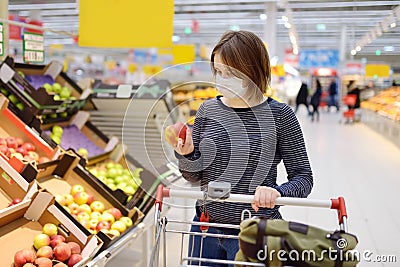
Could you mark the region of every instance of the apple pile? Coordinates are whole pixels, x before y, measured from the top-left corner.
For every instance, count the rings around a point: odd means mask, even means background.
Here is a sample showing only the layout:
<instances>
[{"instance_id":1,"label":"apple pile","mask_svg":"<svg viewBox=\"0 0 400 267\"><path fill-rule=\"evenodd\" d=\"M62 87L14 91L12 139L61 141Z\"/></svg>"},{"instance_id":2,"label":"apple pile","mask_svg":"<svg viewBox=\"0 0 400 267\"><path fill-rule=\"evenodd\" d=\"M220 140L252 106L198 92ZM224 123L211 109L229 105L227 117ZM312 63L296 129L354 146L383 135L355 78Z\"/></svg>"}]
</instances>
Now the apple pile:
<instances>
[{"instance_id":1,"label":"apple pile","mask_svg":"<svg viewBox=\"0 0 400 267\"><path fill-rule=\"evenodd\" d=\"M33 242L33 248L19 250L14 256L14 266L17 267L72 267L83 259L81 252L81 248L77 242L67 242L63 235L58 235L58 229L56 225L51 223L48 223L43 226L42 233L35 236Z\"/></svg>"},{"instance_id":2,"label":"apple pile","mask_svg":"<svg viewBox=\"0 0 400 267\"><path fill-rule=\"evenodd\" d=\"M53 83L52 85L48 83L44 83L41 87L45 88L46 92L53 95L53 99L56 101L63 100L76 100L76 98L72 96L71 97L72 91L67 87L63 87L58 83Z\"/></svg>"},{"instance_id":3,"label":"apple pile","mask_svg":"<svg viewBox=\"0 0 400 267\"><path fill-rule=\"evenodd\" d=\"M105 184L112 190L120 189L128 195L133 195L137 190L142 183L142 181L140 178L140 173L144 170L141 168L137 168L132 172L128 169L125 168L120 164L113 161L107 161L109 162L99 164L89 169L92 174Z\"/></svg>"},{"instance_id":4,"label":"apple pile","mask_svg":"<svg viewBox=\"0 0 400 267\"><path fill-rule=\"evenodd\" d=\"M34 161L37 163L43 163L51 160L46 157L40 157L38 153L34 151L37 150L33 144L28 142L24 142L23 139L16 137L12 137L10 136L6 138L0 138L0 151L3 155L9 159L16 157L21 160Z\"/></svg>"},{"instance_id":5,"label":"apple pile","mask_svg":"<svg viewBox=\"0 0 400 267\"><path fill-rule=\"evenodd\" d=\"M21 102L19 100L15 95L9 93L7 89L1 87L0 90L0 92L10 100L10 102L14 104L19 110L23 111L25 108L24 104Z\"/></svg>"},{"instance_id":6,"label":"apple pile","mask_svg":"<svg viewBox=\"0 0 400 267\"><path fill-rule=\"evenodd\" d=\"M70 194L56 195L56 201L60 204L87 229L93 234L95 234L101 231L112 236L118 236L133 224L132 220L128 217L124 217L119 209L113 207L109 209L105 210L105 205L100 201L95 200L93 195L86 193L82 185L74 185L71 189Z\"/></svg>"},{"instance_id":7,"label":"apple pile","mask_svg":"<svg viewBox=\"0 0 400 267\"><path fill-rule=\"evenodd\" d=\"M52 128L50 135L50 137L55 143L59 145L61 143L61 139L62 137L63 131L62 127L58 126L59 125L54 125Z\"/></svg>"}]
</instances>

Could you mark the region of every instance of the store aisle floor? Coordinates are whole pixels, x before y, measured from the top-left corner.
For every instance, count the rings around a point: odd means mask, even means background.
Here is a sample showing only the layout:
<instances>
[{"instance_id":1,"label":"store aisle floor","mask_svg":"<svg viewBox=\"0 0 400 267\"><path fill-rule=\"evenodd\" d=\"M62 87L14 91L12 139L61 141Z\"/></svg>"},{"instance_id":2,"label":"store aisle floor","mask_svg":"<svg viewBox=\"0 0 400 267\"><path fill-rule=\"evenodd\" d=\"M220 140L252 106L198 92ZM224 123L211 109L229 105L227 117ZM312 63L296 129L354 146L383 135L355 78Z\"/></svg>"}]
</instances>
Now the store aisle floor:
<instances>
[{"instance_id":1,"label":"store aisle floor","mask_svg":"<svg viewBox=\"0 0 400 267\"><path fill-rule=\"evenodd\" d=\"M322 112L320 122L311 122L302 108L298 114L299 119L304 132L307 147L314 174L314 187L310 198L323 199L340 196L344 196L347 202L349 221L349 231L357 235L359 240L358 250L361 254L362 262L359 266L398 266L400 259L400 210L397 196L400 191L400 149L361 123L350 125L339 124L341 113L326 113ZM285 219L298 221L330 230L337 229L336 213L330 210L314 208L282 207L281 211ZM168 266L179 266L180 246L180 236L170 236L168 238ZM397 263L390 263L366 262L363 258L364 253L374 260L378 256L396 255ZM185 213L189 221L193 213L172 207L167 216L173 218L182 218ZM280 165L279 181L284 182L286 176L283 164ZM116 258L110 266L132 266L132 264L123 265ZM141 264L135 266L146 266Z\"/></svg>"}]
</instances>

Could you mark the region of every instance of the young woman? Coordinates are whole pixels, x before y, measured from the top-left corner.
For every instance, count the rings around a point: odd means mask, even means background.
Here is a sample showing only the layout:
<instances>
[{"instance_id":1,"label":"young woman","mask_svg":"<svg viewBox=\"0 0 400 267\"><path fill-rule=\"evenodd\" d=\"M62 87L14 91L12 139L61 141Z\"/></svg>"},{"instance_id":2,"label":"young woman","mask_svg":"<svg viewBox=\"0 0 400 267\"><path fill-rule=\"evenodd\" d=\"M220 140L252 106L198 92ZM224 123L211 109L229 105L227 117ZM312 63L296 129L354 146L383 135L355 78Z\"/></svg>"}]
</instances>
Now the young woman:
<instances>
[{"instance_id":1,"label":"young woman","mask_svg":"<svg viewBox=\"0 0 400 267\"><path fill-rule=\"evenodd\" d=\"M211 223L239 224L242 210L254 208L253 215L264 216L273 219L282 218L274 201L279 197L308 197L313 185L313 178L300 126L292 109L287 105L263 96L271 77L269 57L263 42L253 33L246 31L230 31L224 34L213 50L211 58L211 68L216 80L216 87L223 95L204 102L197 113L193 131L187 130L185 144L180 138L175 149L181 172L184 178L194 183L198 182L204 190L210 181L223 181L232 183L231 193L254 195L254 204L210 202L197 201L194 221L198 221L202 213L208 212ZM238 249L238 241L233 239L222 239L197 236L189 240L189 256L199 257L201 244L203 241L201 257L228 260L233 260ZM280 185L277 184L277 165L283 160L288 176L288 181ZM209 227L208 233L232 234L237 235L237 230ZM191 231L201 232L198 226L192 226ZM209 264L203 263L209 266L221 266Z\"/></svg>"}]
</instances>

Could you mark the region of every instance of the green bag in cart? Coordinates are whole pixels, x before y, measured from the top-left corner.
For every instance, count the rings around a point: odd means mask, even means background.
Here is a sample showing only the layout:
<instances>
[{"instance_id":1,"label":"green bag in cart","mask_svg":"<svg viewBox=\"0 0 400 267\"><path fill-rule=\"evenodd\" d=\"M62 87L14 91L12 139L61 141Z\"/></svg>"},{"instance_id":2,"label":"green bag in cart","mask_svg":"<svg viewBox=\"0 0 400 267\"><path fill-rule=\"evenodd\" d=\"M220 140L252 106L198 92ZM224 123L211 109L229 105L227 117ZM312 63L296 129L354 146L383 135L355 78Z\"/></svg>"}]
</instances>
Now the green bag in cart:
<instances>
[{"instance_id":1,"label":"green bag in cart","mask_svg":"<svg viewBox=\"0 0 400 267\"><path fill-rule=\"evenodd\" d=\"M240 226L239 241L240 249L236 255L235 261L248 262L257 262L266 264L266 266L289 266L312 267L316 266L333 267L349 267L356 266L359 261L358 255L352 251L356 246L358 242L356 236L342 231L329 232L319 228L299 223L275 219L256 218L243 221ZM234 267L241 267L242 265L236 265Z\"/></svg>"}]
</instances>

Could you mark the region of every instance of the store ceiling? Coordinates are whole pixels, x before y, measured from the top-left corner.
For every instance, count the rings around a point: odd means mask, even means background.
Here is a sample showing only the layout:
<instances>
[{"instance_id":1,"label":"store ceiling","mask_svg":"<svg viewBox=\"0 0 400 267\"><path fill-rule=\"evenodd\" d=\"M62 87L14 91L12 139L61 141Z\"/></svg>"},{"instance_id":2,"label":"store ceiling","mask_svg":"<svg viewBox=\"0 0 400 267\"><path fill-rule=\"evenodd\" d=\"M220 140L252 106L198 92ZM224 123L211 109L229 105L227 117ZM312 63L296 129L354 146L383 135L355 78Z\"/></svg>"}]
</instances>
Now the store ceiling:
<instances>
[{"instance_id":1,"label":"store ceiling","mask_svg":"<svg viewBox=\"0 0 400 267\"><path fill-rule=\"evenodd\" d=\"M400 1L342 0L327 1L303 0L280 0L276 1L272 0L175 0L174 34L180 37L180 43L198 43L215 44L221 34L232 27L253 31L262 37L264 30L269 28L265 21L260 19L260 14L265 13L267 2L277 2L277 8L278 12L276 17L277 29L277 46L281 48L290 48L289 31L284 25L282 16L287 15L287 7L292 10L293 22L297 31L299 49L338 49L340 45L342 32L345 26L346 44L346 53L350 58L350 52L366 34L392 14L394 9L400 5ZM45 27L68 31L76 34L78 30L79 11L77 1L69 0L9 0L9 12L23 16L28 16L31 10L40 10L40 15ZM389 27L386 32L359 51L356 57L374 56L377 49L381 50L382 56L391 56L387 59L400 63L400 44L400 14L398 19L394 16L397 25L393 28ZM71 37L46 32L46 43L62 43L74 47ZM199 32L188 35L184 33L186 27L191 27L193 19L197 20L199 27Z\"/></svg>"}]
</instances>

